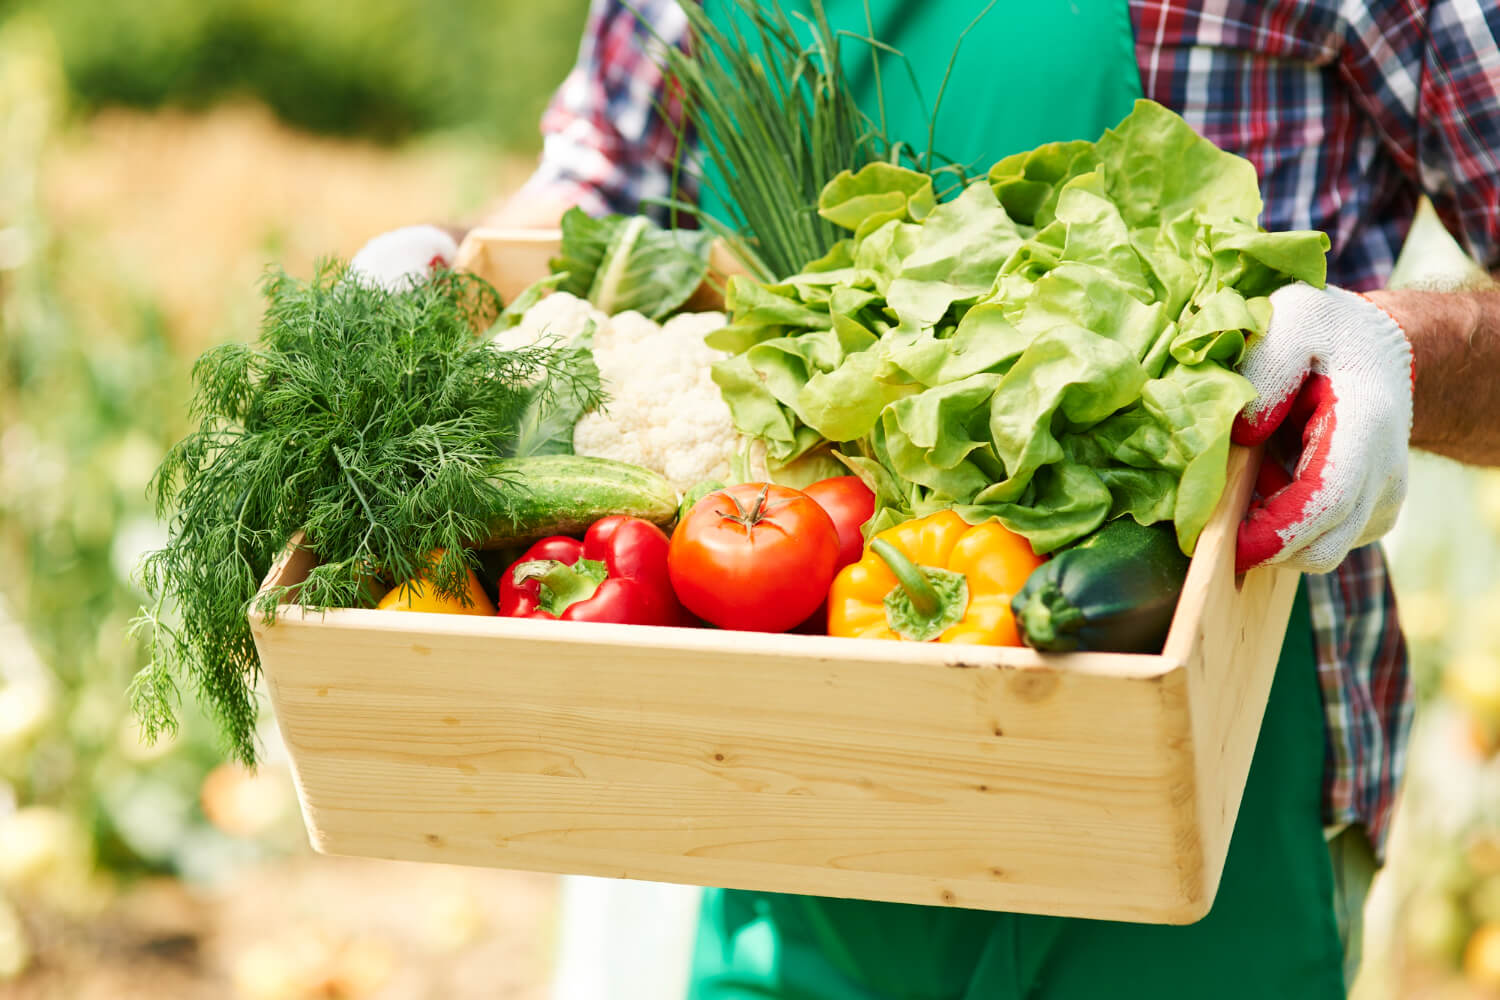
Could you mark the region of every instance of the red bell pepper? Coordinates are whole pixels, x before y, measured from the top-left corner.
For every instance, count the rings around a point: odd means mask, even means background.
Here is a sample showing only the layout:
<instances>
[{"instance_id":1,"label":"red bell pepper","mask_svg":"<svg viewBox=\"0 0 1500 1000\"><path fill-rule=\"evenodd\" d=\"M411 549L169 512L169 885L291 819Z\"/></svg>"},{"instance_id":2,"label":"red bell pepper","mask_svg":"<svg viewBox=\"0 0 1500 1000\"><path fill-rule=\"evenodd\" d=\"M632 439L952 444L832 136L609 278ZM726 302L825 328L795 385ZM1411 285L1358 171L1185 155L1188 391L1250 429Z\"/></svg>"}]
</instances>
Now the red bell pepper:
<instances>
[{"instance_id":1,"label":"red bell pepper","mask_svg":"<svg viewBox=\"0 0 1500 1000\"><path fill-rule=\"evenodd\" d=\"M562 535L540 540L504 572L499 585L498 614L511 617L673 626L687 624L687 618L671 587L667 565L669 539L661 529L645 520L620 515L603 518L589 527L582 542Z\"/></svg>"}]
</instances>

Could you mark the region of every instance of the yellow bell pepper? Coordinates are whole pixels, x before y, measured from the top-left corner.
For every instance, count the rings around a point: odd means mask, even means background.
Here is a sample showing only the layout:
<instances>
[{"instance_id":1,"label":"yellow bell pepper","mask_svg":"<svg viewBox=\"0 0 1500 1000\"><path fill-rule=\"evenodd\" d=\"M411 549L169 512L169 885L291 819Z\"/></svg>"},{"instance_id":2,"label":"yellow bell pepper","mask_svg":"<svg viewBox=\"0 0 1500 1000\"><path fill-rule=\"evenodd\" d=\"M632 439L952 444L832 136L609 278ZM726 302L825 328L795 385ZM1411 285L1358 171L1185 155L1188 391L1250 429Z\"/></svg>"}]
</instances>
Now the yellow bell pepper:
<instances>
[{"instance_id":1,"label":"yellow bell pepper","mask_svg":"<svg viewBox=\"0 0 1500 1000\"><path fill-rule=\"evenodd\" d=\"M992 520L971 526L951 510L912 520L879 533L869 542L861 559L840 571L831 585L828 603L828 633L835 636L992 645L1022 645L1011 610L1011 600L1033 570L1043 562L1025 539Z\"/></svg>"},{"instance_id":2,"label":"yellow bell pepper","mask_svg":"<svg viewBox=\"0 0 1500 1000\"><path fill-rule=\"evenodd\" d=\"M496 609L473 570L466 568L467 578L466 592L470 603L466 605L457 599L440 594L435 587L423 586L431 583L428 573L425 569L418 578L403 585L399 584L384 595L377 604L377 610L410 611L495 616ZM435 564L444 555L444 549L434 549L429 556L429 566Z\"/></svg>"}]
</instances>

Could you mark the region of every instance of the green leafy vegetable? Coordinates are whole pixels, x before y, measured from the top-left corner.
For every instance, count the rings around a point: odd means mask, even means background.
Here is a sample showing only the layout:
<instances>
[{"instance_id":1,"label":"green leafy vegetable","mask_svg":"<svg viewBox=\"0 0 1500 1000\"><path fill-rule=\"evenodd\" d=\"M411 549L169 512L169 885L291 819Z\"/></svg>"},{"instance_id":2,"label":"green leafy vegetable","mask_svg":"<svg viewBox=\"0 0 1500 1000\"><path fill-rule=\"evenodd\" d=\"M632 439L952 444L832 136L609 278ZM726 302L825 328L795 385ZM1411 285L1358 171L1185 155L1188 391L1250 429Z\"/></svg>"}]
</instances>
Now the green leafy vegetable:
<instances>
[{"instance_id":1,"label":"green leafy vegetable","mask_svg":"<svg viewBox=\"0 0 1500 1000\"><path fill-rule=\"evenodd\" d=\"M253 611L274 619L277 604L293 596L278 588L256 597L261 581L294 532L301 530L321 560L296 595L296 603L315 608L369 605L371 579L402 580L416 575L434 548L447 550L431 574L439 593L460 598L466 584L465 545L483 537L490 521L513 516L525 494L525 482L494 472L500 456L516 450L523 416L537 414L533 437L546 437L553 406L565 414L598 403L597 373L573 364L570 355L544 346L504 352L475 335L500 309L494 290L476 278L447 272L398 294L364 286L329 264L308 284L277 273L266 281L267 310L258 342L226 345L207 352L196 364L194 411L202 424L170 450L152 482L159 513L169 518L168 544L145 558L140 574L153 602L134 623L152 656L133 683L133 701L147 736L174 729L179 685L185 681L202 699L236 760L254 764L255 681L260 667L247 618Z\"/></svg>"},{"instance_id":2,"label":"green leafy vegetable","mask_svg":"<svg viewBox=\"0 0 1500 1000\"><path fill-rule=\"evenodd\" d=\"M836 227L815 213L820 191L838 173L888 156L888 148L878 128L860 111L844 78L840 36L834 32L819 2L813 2L807 23L813 38L805 43L780 5L744 0L730 0L723 18L713 18L694 2L679 3L690 24L692 42L687 50L664 43L657 49L664 73L681 91L685 116L696 136L705 160L718 168L703 182L728 218L704 217L704 223L717 233L754 272L767 279L796 272L809 261L823 256L839 237Z\"/></svg>"},{"instance_id":3,"label":"green leafy vegetable","mask_svg":"<svg viewBox=\"0 0 1500 1000\"><path fill-rule=\"evenodd\" d=\"M513 438L501 447L500 456L506 458L521 458L540 455L574 454L573 440L575 424L596 404L588 395L575 394L559 399L554 386L546 381L530 388L524 410L516 421ZM558 349L558 367L570 373L571 378L599 384L600 374L591 352L585 348Z\"/></svg>"},{"instance_id":4,"label":"green leafy vegetable","mask_svg":"<svg viewBox=\"0 0 1500 1000\"><path fill-rule=\"evenodd\" d=\"M632 310L659 321L679 309L699 286L707 273L712 233L662 229L643 216L610 216L594 220L575 206L563 216L560 256L550 261L554 276L562 275L555 287L590 301L597 308L610 315Z\"/></svg>"},{"instance_id":5,"label":"green leafy vegetable","mask_svg":"<svg viewBox=\"0 0 1500 1000\"><path fill-rule=\"evenodd\" d=\"M526 393L526 406L516 421L513 437L501 447L501 458L518 458L543 455L574 455L574 430L579 421L597 402L597 395L590 393L575 393L559 399L552 383L544 379L532 385ZM555 348L557 367L570 373L572 378L588 385L602 385L602 377L592 351L595 328L593 321L587 320L581 334L560 346L553 337L539 341L540 346ZM519 295L513 304L527 300L536 290L553 287L553 282L564 275L556 274L535 283ZM509 328L503 311L486 340L498 329ZM532 304L541 297L537 294Z\"/></svg>"},{"instance_id":6,"label":"green leafy vegetable","mask_svg":"<svg viewBox=\"0 0 1500 1000\"><path fill-rule=\"evenodd\" d=\"M910 218L919 221L936 207L934 184L930 176L884 162L874 162L858 170L844 169L823 188L817 200L818 214L834 226L855 232L857 236L866 235L889 221Z\"/></svg>"},{"instance_id":7,"label":"green leafy vegetable","mask_svg":"<svg viewBox=\"0 0 1500 1000\"><path fill-rule=\"evenodd\" d=\"M972 518L996 516L1044 552L1066 545L1115 517L1174 522L1179 546L1189 553L1223 490L1230 425L1254 391L1232 368L1269 320L1268 293L1292 280L1323 284L1328 240L1320 233L1265 233L1255 226L1262 205L1251 165L1211 145L1168 109L1143 100L1126 119L1096 142L1053 143L1005 158L953 200L933 202L931 177L880 162L838 175L818 202L825 218L850 234L802 272L771 286L733 278L728 292L732 321L714 345L737 352L713 372L740 432L762 441L771 460L789 462L829 441L879 497L872 530L950 505Z\"/></svg>"}]
</instances>

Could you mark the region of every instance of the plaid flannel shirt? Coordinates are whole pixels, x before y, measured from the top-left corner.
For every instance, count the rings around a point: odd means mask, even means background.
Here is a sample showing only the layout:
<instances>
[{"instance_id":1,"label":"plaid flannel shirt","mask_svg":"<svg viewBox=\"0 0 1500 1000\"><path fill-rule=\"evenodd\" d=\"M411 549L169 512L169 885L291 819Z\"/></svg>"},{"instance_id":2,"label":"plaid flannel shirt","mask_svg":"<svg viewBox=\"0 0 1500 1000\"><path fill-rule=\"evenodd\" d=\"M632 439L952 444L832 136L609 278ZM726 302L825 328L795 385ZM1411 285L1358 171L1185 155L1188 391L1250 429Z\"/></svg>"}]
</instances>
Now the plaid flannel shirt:
<instances>
[{"instance_id":1,"label":"plaid flannel shirt","mask_svg":"<svg viewBox=\"0 0 1500 1000\"><path fill-rule=\"evenodd\" d=\"M1362 291L1381 285L1393 266L1422 194L1429 195L1445 224L1483 265L1500 268L1500 10L1485 0L1378 0L1368 3L1225 0L1129 0L1144 95L1177 111L1206 138L1256 165L1265 204L1262 222L1269 230L1316 229L1330 235L1329 281ZM1326 712L1325 819L1330 824L1360 823L1381 848L1403 768L1414 701L1407 653L1382 550L1374 545L1353 552L1334 573L1307 577L1321 689ZM679 142L691 153L693 139L650 51L652 41L620 0L594 0L578 60L543 118L544 156L528 187L569 198L591 213L664 212L642 200L667 195ZM674 0L637 0L634 4L666 44L686 44L686 21ZM691 200L694 181L684 170L678 193Z\"/></svg>"}]
</instances>

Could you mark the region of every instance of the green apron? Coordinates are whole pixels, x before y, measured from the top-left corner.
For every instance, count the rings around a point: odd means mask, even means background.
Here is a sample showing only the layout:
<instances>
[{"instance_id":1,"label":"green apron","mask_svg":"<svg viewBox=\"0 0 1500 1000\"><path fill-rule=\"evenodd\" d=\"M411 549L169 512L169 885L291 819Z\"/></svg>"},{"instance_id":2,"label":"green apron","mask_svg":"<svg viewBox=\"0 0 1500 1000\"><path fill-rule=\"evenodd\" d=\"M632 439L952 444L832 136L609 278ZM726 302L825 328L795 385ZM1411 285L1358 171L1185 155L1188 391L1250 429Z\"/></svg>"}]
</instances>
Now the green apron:
<instances>
[{"instance_id":1,"label":"green apron","mask_svg":"<svg viewBox=\"0 0 1500 1000\"><path fill-rule=\"evenodd\" d=\"M1324 726L1305 594L1299 589L1216 901L1210 915L1192 926L1143 925L733 890L705 891L693 961L690 1000L1268 1000L1334 1000L1345 996L1330 860L1320 817ZM1049 141L1096 137L1126 115L1141 91L1126 0L1071 0L1067 2L999 3L966 38L952 73L933 145L938 152L982 170L999 157ZM937 94L956 37L983 5L942 0L873 0L874 35L910 56L923 97L904 84L906 71L888 60L881 62L888 131L921 150L927 148L926 108ZM873 76L867 52L851 41L843 58L862 107L875 116ZM865 34L865 0L826 0L833 27ZM720 2L707 0L712 16L725 16Z\"/></svg>"}]
</instances>

